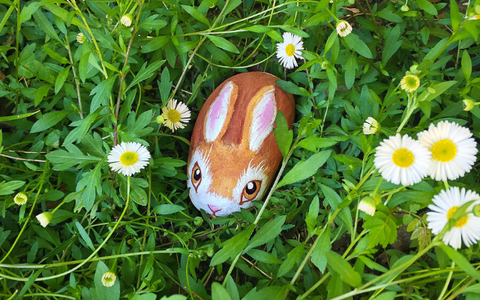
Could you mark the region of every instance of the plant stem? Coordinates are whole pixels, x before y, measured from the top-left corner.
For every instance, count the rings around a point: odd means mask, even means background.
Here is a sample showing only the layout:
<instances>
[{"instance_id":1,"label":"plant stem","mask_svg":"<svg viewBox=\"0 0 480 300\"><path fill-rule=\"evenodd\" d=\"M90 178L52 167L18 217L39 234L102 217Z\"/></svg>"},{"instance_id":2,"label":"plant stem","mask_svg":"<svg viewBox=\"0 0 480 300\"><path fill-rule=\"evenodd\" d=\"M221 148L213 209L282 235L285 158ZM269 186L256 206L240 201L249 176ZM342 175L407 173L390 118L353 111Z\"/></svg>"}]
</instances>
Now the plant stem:
<instances>
[{"instance_id":1,"label":"plant stem","mask_svg":"<svg viewBox=\"0 0 480 300\"><path fill-rule=\"evenodd\" d=\"M438 298L438 300L441 300L445 294L448 288L450 281L451 280L455 265L455 263L456 262L452 261L449 274L447 279L445 283L441 293Z\"/></svg>"}]
</instances>

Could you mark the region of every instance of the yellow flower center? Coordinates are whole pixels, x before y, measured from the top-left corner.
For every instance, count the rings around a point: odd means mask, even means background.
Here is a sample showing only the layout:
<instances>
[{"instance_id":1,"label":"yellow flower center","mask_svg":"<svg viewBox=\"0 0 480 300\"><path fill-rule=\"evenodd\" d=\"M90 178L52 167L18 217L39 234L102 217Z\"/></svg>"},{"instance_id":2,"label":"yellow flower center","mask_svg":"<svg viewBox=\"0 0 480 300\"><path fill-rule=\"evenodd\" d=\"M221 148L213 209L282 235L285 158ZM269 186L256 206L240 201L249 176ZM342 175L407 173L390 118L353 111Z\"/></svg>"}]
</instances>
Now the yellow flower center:
<instances>
[{"instance_id":1,"label":"yellow flower center","mask_svg":"<svg viewBox=\"0 0 480 300\"><path fill-rule=\"evenodd\" d=\"M138 162L139 158L137 153L132 151L125 151L120 157L120 162L125 166L129 166L133 165Z\"/></svg>"},{"instance_id":2,"label":"yellow flower center","mask_svg":"<svg viewBox=\"0 0 480 300\"><path fill-rule=\"evenodd\" d=\"M433 158L441 162L448 162L452 160L456 157L457 148L455 144L451 141L448 139L444 139L437 142L432 146L431 150Z\"/></svg>"},{"instance_id":3,"label":"yellow flower center","mask_svg":"<svg viewBox=\"0 0 480 300\"><path fill-rule=\"evenodd\" d=\"M468 216L465 216L456 221L455 227L463 227L468 221ZM454 213L455 213L458 208L459 207L455 206L448 211L447 216L447 220L449 220Z\"/></svg>"},{"instance_id":4,"label":"yellow flower center","mask_svg":"<svg viewBox=\"0 0 480 300\"><path fill-rule=\"evenodd\" d=\"M414 156L411 151L408 150L404 148L402 148L395 151L392 156L392 159L395 165L399 167L406 168L412 165L414 161Z\"/></svg>"},{"instance_id":5,"label":"yellow flower center","mask_svg":"<svg viewBox=\"0 0 480 300\"><path fill-rule=\"evenodd\" d=\"M285 49L286 54L291 57L292 56L294 55L295 51L295 46L292 44L288 44Z\"/></svg>"},{"instance_id":6,"label":"yellow flower center","mask_svg":"<svg viewBox=\"0 0 480 300\"><path fill-rule=\"evenodd\" d=\"M168 111L167 117L172 123L176 123L180 121L181 119L181 115L177 110L173 109L173 110Z\"/></svg>"}]
</instances>

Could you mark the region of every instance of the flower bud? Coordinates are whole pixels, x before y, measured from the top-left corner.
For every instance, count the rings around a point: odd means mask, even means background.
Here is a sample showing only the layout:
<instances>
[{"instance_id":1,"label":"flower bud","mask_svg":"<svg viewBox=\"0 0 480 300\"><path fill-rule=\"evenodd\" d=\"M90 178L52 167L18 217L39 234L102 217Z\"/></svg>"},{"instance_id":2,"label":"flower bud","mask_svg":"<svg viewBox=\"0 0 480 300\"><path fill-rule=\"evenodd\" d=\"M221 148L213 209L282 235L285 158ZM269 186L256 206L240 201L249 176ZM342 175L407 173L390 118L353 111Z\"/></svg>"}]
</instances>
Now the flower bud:
<instances>
[{"instance_id":1,"label":"flower bud","mask_svg":"<svg viewBox=\"0 0 480 300\"><path fill-rule=\"evenodd\" d=\"M464 99L462 103L463 105L463 110L465 111L469 111L473 109L475 104L474 101L473 101L469 99Z\"/></svg>"},{"instance_id":2,"label":"flower bud","mask_svg":"<svg viewBox=\"0 0 480 300\"><path fill-rule=\"evenodd\" d=\"M110 271L108 271L104 273L101 279L103 286L108 287L112 287L114 284L116 280L116 276L114 272Z\"/></svg>"},{"instance_id":3,"label":"flower bud","mask_svg":"<svg viewBox=\"0 0 480 300\"><path fill-rule=\"evenodd\" d=\"M365 135L376 134L374 133L378 132L381 127L377 120L371 117L368 117L364 123L363 126L363 131Z\"/></svg>"},{"instance_id":4,"label":"flower bud","mask_svg":"<svg viewBox=\"0 0 480 300\"><path fill-rule=\"evenodd\" d=\"M26 204L28 199L28 196L23 192L19 192L21 193L16 194L14 198L14 202L18 205L20 206Z\"/></svg>"},{"instance_id":5,"label":"flower bud","mask_svg":"<svg viewBox=\"0 0 480 300\"><path fill-rule=\"evenodd\" d=\"M86 39L86 38L82 32L80 32L79 34L78 32L76 39L78 43L83 44Z\"/></svg>"},{"instance_id":6,"label":"flower bud","mask_svg":"<svg viewBox=\"0 0 480 300\"><path fill-rule=\"evenodd\" d=\"M336 28L336 30L339 36L344 37L348 35L352 32L352 27L347 21L341 20L343 21L338 22Z\"/></svg>"},{"instance_id":7,"label":"flower bud","mask_svg":"<svg viewBox=\"0 0 480 300\"><path fill-rule=\"evenodd\" d=\"M45 212L36 216L37 219L40 223L42 227L46 227L51 221L53 216L51 212Z\"/></svg>"},{"instance_id":8,"label":"flower bud","mask_svg":"<svg viewBox=\"0 0 480 300\"><path fill-rule=\"evenodd\" d=\"M476 217L480 217L480 204L476 205L473 207L473 213Z\"/></svg>"},{"instance_id":9,"label":"flower bud","mask_svg":"<svg viewBox=\"0 0 480 300\"><path fill-rule=\"evenodd\" d=\"M161 115L160 115L156 117L155 121L159 124L163 124L165 120Z\"/></svg>"},{"instance_id":10,"label":"flower bud","mask_svg":"<svg viewBox=\"0 0 480 300\"><path fill-rule=\"evenodd\" d=\"M401 8L401 11L406 12L410 11L409 10L409 7L407 5L403 5Z\"/></svg>"},{"instance_id":11,"label":"flower bud","mask_svg":"<svg viewBox=\"0 0 480 300\"><path fill-rule=\"evenodd\" d=\"M131 26L133 19L132 15L131 14L127 14L122 17L120 21L124 26L129 27Z\"/></svg>"},{"instance_id":12,"label":"flower bud","mask_svg":"<svg viewBox=\"0 0 480 300\"><path fill-rule=\"evenodd\" d=\"M358 209L361 211L365 212L367 214L372 216L375 214L376 208L376 201L373 197L369 196L368 196L364 198L363 198L358 205Z\"/></svg>"}]
</instances>

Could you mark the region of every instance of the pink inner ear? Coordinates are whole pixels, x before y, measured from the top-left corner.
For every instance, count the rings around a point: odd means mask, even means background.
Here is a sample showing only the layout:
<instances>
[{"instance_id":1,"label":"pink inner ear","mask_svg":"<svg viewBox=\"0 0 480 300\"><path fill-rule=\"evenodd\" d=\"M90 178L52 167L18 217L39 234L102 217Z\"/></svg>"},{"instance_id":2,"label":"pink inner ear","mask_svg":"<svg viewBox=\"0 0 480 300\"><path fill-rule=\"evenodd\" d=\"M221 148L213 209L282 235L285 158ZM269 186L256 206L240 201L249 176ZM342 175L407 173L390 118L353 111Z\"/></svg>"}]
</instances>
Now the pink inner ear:
<instances>
[{"instance_id":1,"label":"pink inner ear","mask_svg":"<svg viewBox=\"0 0 480 300\"><path fill-rule=\"evenodd\" d=\"M218 138L221 131L223 127L228 126L225 122L226 121L229 109L232 109L229 107L231 100L232 94L234 87L232 82L228 82L222 89L217 97L212 104L207 114L204 132L205 138L207 142L212 142Z\"/></svg>"},{"instance_id":2,"label":"pink inner ear","mask_svg":"<svg viewBox=\"0 0 480 300\"><path fill-rule=\"evenodd\" d=\"M215 128L216 121L217 121L220 115L220 113L222 109L222 101L215 101L215 102L211 108L210 112L208 128L210 129L208 130L214 130ZM223 92L219 95L219 98L222 98L226 96L224 95L225 91L221 91Z\"/></svg>"},{"instance_id":3,"label":"pink inner ear","mask_svg":"<svg viewBox=\"0 0 480 300\"><path fill-rule=\"evenodd\" d=\"M269 100L264 108L264 111L261 113L260 118L260 126L259 130L263 132L267 129L267 128L272 122L274 111L275 110L274 103L273 99L269 99Z\"/></svg>"}]
</instances>

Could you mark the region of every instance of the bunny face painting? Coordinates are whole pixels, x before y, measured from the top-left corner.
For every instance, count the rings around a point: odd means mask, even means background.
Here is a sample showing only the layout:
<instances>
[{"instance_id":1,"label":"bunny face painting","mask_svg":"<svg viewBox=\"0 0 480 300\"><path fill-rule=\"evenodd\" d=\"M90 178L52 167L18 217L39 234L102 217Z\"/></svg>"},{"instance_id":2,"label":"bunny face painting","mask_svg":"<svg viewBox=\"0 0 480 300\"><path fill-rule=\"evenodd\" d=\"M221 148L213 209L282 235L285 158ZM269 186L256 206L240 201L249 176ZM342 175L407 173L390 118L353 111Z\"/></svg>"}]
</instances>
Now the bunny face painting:
<instances>
[{"instance_id":1,"label":"bunny face painting","mask_svg":"<svg viewBox=\"0 0 480 300\"><path fill-rule=\"evenodd\" d=\"M191 146L188 161L188 180L187 185L190 189L190 198L197 209L202 209L213 216L226 216L243 208L248 208L253 205L252 201L262 199L272 182L282 158L273 133L277 112L282 111L286 118L290 129L294 118L294 101L293 96L285 92L275 84L277 77L266 73L252 72L236 75L225 81L210 95L198 116L191 139Z\"/></svg>"}]
</instances>

